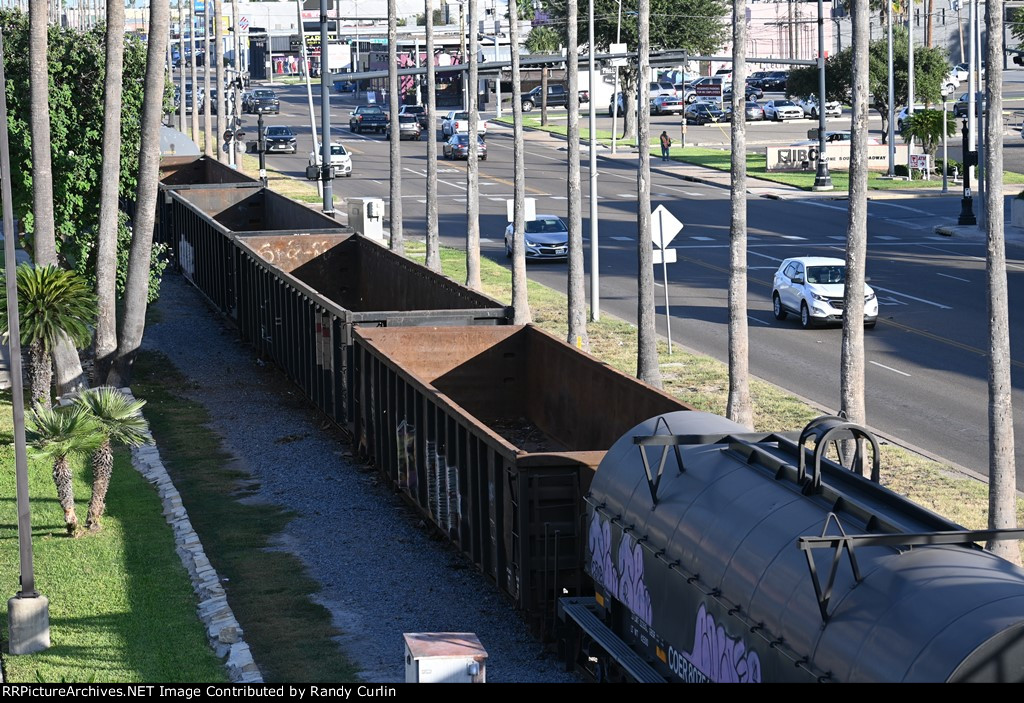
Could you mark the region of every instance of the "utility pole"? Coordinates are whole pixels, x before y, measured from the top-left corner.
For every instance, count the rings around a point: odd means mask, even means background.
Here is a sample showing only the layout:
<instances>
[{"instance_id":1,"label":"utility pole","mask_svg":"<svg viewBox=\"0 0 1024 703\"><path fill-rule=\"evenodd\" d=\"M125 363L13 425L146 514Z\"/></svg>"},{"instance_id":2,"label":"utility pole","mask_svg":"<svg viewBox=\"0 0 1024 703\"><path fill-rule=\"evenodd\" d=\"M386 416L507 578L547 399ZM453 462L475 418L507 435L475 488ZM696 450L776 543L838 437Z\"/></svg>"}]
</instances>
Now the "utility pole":
<instances>
[{"instance_id":1,"label":"utility pole","mask_svg":"<svg viewBox=\"0 0 1024 703\"><path fill-rule=\"evenodd\" d=\"M331 127L328 61L329 35L328 28L328 0L320 0L320 62L321 94L321 130L322 140L321 174L323 197L323 213L329 215L334 215L332 181L333 173L331 139Z\"/></svg>"},{"instance_id":2,"label":"utility pole","mask_svg":"<svg viewBox=\"0 0 1024 703\"><path fill-rule=\"evenodd\" d=\"M594 26L595 18L594 5L596 0L589 0L588 15L588 57L588 89L591 96L589 103L589 126L590 224L591 311L590 321L598 321L600 317L599 267L599 228L598 205L598 186L596 122L596 102L595 31ZM578 96L566 96L567 101L578 100ZM568 58L574 61L574 56Z\"/></svg>"}]
</instances>

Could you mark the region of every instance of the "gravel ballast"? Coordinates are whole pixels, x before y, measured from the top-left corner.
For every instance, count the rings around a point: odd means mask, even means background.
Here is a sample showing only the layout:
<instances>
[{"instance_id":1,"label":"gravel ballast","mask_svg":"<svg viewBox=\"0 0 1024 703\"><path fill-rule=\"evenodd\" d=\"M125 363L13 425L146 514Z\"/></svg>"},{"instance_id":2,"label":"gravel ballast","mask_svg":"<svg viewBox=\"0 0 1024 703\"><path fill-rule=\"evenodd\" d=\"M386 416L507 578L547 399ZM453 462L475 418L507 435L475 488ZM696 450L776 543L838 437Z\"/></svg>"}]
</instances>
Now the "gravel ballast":
<instances>
[{"instance_id":1,"label":"gravel ballast","mask_svg":"<svg viewBox=\"0 0 1024 703\"><path fill-rule=\"evenodd\" d=\"M334 624L343 634L339 643L367 681L394 682L404 681L403 632L476 632L488 653L487 680L493 682L569 682L578 680L534 639L507 599L451 546L435 538L420 519L378 476L350 458L350 447L325 427L325 422L274 366L258 361L255 351L239 341L234 330L209 308L202 296L176 273L164 277L156 322L148 324L142 348L162 352L191 383L179 392L207 408L225 451L231 453L261 487L250 500L280 505L296 515L278 540L278 546L300 558L323 590L312 597L331 611Z\"/></svg>"}]
</instances>

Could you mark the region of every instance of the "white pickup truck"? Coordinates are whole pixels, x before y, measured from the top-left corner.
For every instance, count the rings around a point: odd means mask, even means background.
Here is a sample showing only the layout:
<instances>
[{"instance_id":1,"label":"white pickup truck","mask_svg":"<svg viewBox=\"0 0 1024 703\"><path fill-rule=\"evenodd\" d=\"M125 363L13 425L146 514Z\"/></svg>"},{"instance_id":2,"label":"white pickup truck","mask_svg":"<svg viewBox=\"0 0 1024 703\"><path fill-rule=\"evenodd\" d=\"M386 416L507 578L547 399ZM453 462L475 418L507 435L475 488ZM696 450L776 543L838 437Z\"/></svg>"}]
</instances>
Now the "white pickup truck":
<instances>
[{"instance_id":1,"label":"white pickup truck","mask_svg":"<svg viewBox=\"0 0 1024 703\"><path fill-rule=\"evenodd\" d=\"M441 126L441 131L443 139L447 139L455 134L462 133L468 133L469 127L469 113L462 111L449 111L446 116L442 119ZM486 130L487 122L481 118L478 121L478 135L483 136L486 134Z\"/></svg>"},{"instance_id":2,"label":"white pickup truck","mask_svg":"<svg viewBox=\"0 0 1024 703\"><path fill-rule=\"evenodd\" d=\"M332 177L337 178L342 176L351 177L352 173L352 164L351 155L343 145L337 142L331 142L331 154L330 161L332 169ZM316 168L316 171L307 169L307 177L312 176L311 180L315 180L319 178L318 171L322 163L321 148L319 144L317 150L310 153L307 166Z\"/></svg>"}]
</instances>

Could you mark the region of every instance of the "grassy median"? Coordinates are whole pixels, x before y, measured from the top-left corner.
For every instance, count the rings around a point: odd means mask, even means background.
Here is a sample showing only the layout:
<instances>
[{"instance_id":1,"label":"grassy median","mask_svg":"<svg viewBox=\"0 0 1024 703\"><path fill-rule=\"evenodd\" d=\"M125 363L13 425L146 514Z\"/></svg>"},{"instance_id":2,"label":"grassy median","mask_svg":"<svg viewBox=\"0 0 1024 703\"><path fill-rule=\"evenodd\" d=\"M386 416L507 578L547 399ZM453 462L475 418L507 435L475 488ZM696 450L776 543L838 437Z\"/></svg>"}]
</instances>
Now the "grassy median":
<instances>
[{"instance_id":1,"label":"grassy median","mask_svg":"<svg viewBox=\"0 0 1024 703\"><path fill-rule=\"evenodd\" d=\"M4 656L7 682L225 682L225 672L213 653L196 613L197 599L175 549L172 532L165 519L155 490L133 469L128 451L118 450L102 530L76 539L67 537L48 461L29 460L34 570L38 590L48 598L52 647L35 655ZM12 412L9 390L0 395L0 463L5 469L0 476L0 572L5 598L18 592L19 557L15 487ZM77 513L84 520L90 494L91 471L85 458L73 463ZM0 617L7 632L7 608Z\"/></svg>"}]
</instances>

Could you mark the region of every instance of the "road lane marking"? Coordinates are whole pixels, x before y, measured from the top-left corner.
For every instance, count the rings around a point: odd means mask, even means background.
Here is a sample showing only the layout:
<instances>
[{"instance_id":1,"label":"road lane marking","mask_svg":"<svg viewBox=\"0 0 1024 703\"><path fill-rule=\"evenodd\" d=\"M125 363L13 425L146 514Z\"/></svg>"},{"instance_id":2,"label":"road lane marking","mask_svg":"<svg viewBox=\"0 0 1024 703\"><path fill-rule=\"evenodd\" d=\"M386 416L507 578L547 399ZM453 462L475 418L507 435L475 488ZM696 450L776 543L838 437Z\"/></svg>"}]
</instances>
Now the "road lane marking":
<instances>
[{"instance_id":1,"label":"road lane marking","mask_svg":"<svg viewBox=\"0 0 1024 703\"><path fill-rule=\"evenodd\" d=\"M830 209L846 212L848 211L848 207L843 207L815 201L811 200L795 200L790 202L792 202Z\"/></svg>"},{"instance_id":2,"label":"road lane marking","mask_svg":"<svg viewBox=\"0 0 1024 703\"><path fill-rule=\"evenodd\" d=\"M447 185L452 186L461 190L466 191L467 187L463 185L445 180L439 178L439 182L443 183Z\"/></svg>"},{"instance_id":3,"label":"road lane marking","mask_svg":"<svg viewBox=\"0 0 1024 703\"><path fill-rule=\"evenodd\" d=\"M495 240L488 238L479 238L479 242L484 243L493 243Z\"/></svg>"},{"instance_id":4,"label":"road lane marking","mask_svg":"<svg viewBox=\"0 0 1024 703\"><path fill-rule=\"evenodd\" d=\"M789 240L795 240L806 241L806 238L801 236L791 235L781 235L782 238Z\"/></svg>"},{"instance_id":5,"label":"road lane marking","mask_svg":"<svg viewBox=\"0 0 1024 703\"><path fill-rule=\"evenodd\" d=\"M767 326L771 325L770 324L769 322L763 321L759 319L752 316L748 315L748 320Z\"/></svg>"},{"instance_id":6,"label":"road lane marking","mask_svg":"<svg viewBox=\"0 0 1024 703\"><path fill-rule=\"evenodd\" d=\"M880 290L888 293L920 302L927 304L946 310L951 310L954 308L939 303L916 297L903 293L889 289L876 286L872 286L876 291Z\"/></svg>"},{"instance_id":7,"label":"road lane marking","mask_svg":"<svg viewBox=\"0 0 1024 703\"><path fill-rule=\"evenodd\" d=\"M911 207L890 202L891 201L875 200L871 203L878 205L882 205L907 211L927 216L934 216L934 213Z\"/></svg>"},{"instance_id":8,"label":"road lane marking","mask_svg":"<svg viewBox=\"0 0 1024 703\"><path fill-rule=\"evenodd\" d=\"M967 282L972 282L968 279L962 278L955 276L950 275L941 273L937 273L938 276L940 276L960 281Z\"/></svg>"},{"instance_id":9,"label":"road lane marking","mask_svg":"<svg viewBox=\"0 0 1024 703\"><path fill-rule=\"evenodd\" d=\"M702 236L692 236L691 239L699 241L714 241L714 238L710 237Z\"/></svg>"},{"instance_id":10,"label":"road lane marking","mask_svg":"<svg viewBox=\"0 0 1024 703\"><path fill-rule=\"evenodd\" d=\"M617 241L635 241L633 238L620 236L613 236L608 238Z\"/></svg>"},{"instance_id":11,"label":"road lane marking","mask_svg":"<svg viewBox=\"0 0 1024 703\"><path fill-rule=\"evenodd\" d=\"M889 241L895 241L899 240L899 237L892 236L886 235L878 235L873 238L875 239Z\"/></svg>"},{"instance_id":12,"label":"road lane marking","mask_svg":"<svg viewBox=\"0 0 1024 703\"><path fill-rule=\"evenodd\" d=\"M844 235L832 235L828 237L828 239L840 241L846 241L847 237Z\"/></svg>"},{"instance_id":13,"label":"road lane marking","mask_svg":"<svg viewBox=\"0 0 1024 703\"><path fill-rule=\"evenodd\" d=\"M879 367L907 377L911 377L911 374L907 373L874 361L869 361L869 363Z\"/></svg>"},{"instance_id":14,"label":"road lane marking","mask_svg":"<svg viewBox=\"0 0 1024 703\"><path fill-rule=\"evenodd\" d=\"M629 199L637 198L636 193L619 193L621 194L617 194L617 197Z\"/></svg>"},{"instance_id":15,"label":"road lane marking","mask_svg":"<svg viewBox=\"0 0 1024 703\"><path fill-rule=\"evenodd\" d=\"M557 200L565 200L569 199L565 196L559 196L553 195L548 197L550 197L550 199Z\"/></svg>"}]
</instances>

